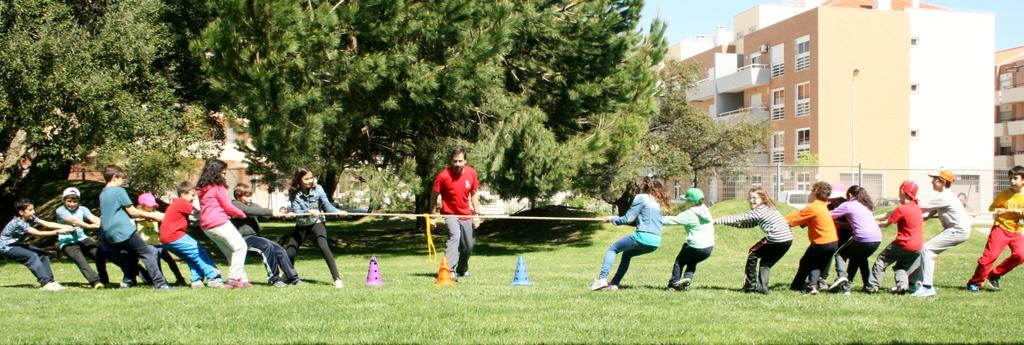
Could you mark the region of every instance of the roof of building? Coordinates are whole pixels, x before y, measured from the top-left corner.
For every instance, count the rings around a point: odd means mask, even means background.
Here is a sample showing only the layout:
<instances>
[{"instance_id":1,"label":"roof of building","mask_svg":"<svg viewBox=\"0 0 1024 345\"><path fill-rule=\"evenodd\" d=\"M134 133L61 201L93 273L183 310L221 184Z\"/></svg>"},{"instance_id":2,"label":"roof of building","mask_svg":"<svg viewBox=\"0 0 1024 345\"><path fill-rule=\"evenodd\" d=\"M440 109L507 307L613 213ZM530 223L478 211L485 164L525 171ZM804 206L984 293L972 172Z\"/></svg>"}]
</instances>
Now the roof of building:
<instances>
[{"instance_id":1,"label":"roof of building","mask_svg":"<svg viewBox=\"0 0 1024 345\"><path fill-rule=\"evenodd\" d=\"M995 55L995 60L996 66L1004 65L1005 64L1015 62L1020 60L1024 60L1024 46L1020 46L1018 47L1010 48L1005 50L997 51Z\"/></svg>"},{"instance_id":2,"label":"roof of building","mask_svg":"<svg viewBox=\"0 0 1024 345\"><path fill-rule=\"evenodd\" d=\"M829 0L820 6L838 7L857 8L873 9L875 1L873 0ZM901 11L911 6L912 0L891 0L891 8L895 11ZM929 9L945 10L945 8L922 2L919 5L920 8Z\"/></svg>"}]
</instances>

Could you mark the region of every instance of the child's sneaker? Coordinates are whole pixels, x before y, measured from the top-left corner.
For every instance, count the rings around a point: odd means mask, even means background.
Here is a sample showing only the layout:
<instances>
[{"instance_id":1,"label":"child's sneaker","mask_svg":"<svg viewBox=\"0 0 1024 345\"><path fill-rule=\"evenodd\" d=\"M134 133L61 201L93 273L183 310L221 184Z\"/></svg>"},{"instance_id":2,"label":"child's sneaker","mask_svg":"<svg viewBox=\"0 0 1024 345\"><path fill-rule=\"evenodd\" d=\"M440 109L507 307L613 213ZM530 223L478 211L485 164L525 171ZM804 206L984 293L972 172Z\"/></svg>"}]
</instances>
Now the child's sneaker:
<instances>
[{"instance_id":1,"label":"child's sneaker","mask_svg":"<svg viewBox=\"0 0 1024 345\"><path fill-rule=\"evenodd\" d=\"M292 285L299 286L304 286L309 284L304 281L301 280L301 279L297 279L289 283Z\"/></svg>"},{"instance_id":2,"label":"child's sneaker","mask_svg":"<svg viewBox=\"0 0 1024 345\"><path fill-rule=\"evenodd\" d=\"M608 287L608 283L606 278L597 278L593 283L591 287L591 291L595 291L603 289Z\"/></svg>"},{"instance_id":3,"label":"child's sneaker","mask_svg":"<svg viewBox=\"0 0 1024 345\"><path fill-rule=\"evenodd\" d=\"M273 282L272 286L276 288L284 288L288 287L288 284L280 280Z\"/></svg>"},{"instance_id":4,"label":"child's sneaker","mask_svg":"<svg viewBox=\"0 0 1024 345\"><path fill-rule=\"evenodd\" d=\"M619 287L618 286L613 284L609 284L607 288L607 290L612 291L618 291L619 289Z\"/></svg>"},{"instance_id":5,"label":"child's sneaker","mask_svg":"<svg viewBox=\"0 0 1024 345\"><path fill-rule=\"evenodd\" d=\"M867 286L863 288L863 290L864 292L870 294L874 294L879 292L879 288L876 286Z\"/></svg>"},{"instance_id":6,"label":"child's sneaker","mask_svg":"<svg viewBox=\"0 0 1024 345\"><path fill-rule=\"evenodd\" d=\"M132 288L134 285L133 283L127 282L121 282L118 287L122 289Z\"/></svg>"},{"instance_id":7,"label":"child's sneaker","mask_svg":"<svg viewBox=\"0 0 1024 345\"><path fill-rule=\"evenodd\" d=\"M227 287L222 280L218 279L216 280L209 280L206 285L206 286L210 288L221 289L227 288Z\"/></svg>"},{"instance_id":8,"label":"child's sneaker","mask_svg":"<svg viewBox=\"0 0 1024 345\"><path fill-rule=\"evenodd\" d=\"M100 282L97 282L92 285L93 290L94 289L102 289L106 286Z\"/></svg>"},{"instance_id":9,"label":"child's sneaker","mask_svg":"<svg viewBox=\"0 0 1024 345\"><path fill-rule=\"evenodd\" d=\"M908 293L909 289L908 287L902 286L895 286L889 291L894 294L902 295Z\"/></svg>"},{"instance_id":10,"label":"child's sneaker","mask_svg":"<svg viewBox=\"0 0 1024 345\"><path fill-rule=\"evenodd\" d=\"M937 293L934 287L923 287L923 286L919 288L910 296L917 297L927 297L936 295Z\"/></svg>"},{"instance_id":11,"label":"child's sneaker","mask_svg":"<svg viewBox=\"0 0 1024 345\"><path fill-rule=\"evenodd\" d=\"M677 288L681 291L687 291L692 282L692 278L684 278L680 281L679 286L679 288Z\"/></svg>"},{"instance_id":12,"label":"child's sneaker","mask_svg":"<svg viewBox=\"0 0 1024 345\"><path fill-rule=\"evenodd\" d=\"M1000 281L997 277L996 279L989 278L988 281L989 285L992 290L999 290L1000 288Z\"/></svg>"},{"instance_id":13,"label":"child's sneaker","mask_svg":"<svg viewBox=\"0 0 1024 345\"><path fill-rule=\"evenodd\" d=\"M49 282L41 287L40 289L46 291L60 291L64 289L59 283L55 282Z\"/></svg>"},{"instance_id":14,"label":"child's sneaker","mask_svg":"<svg viewBox=\"0 0 1024 345\"><path fill-rule=\"evenodd\" d=\"M980 291L980 287L976 284L968 284L967 287L967 291L972 292L978 292Z\"/></svg>"},{"instance_id":15,"label":"child's sneaker","mask_svg":"<svg viewBox=\"0 0 1024 345\"><path fill-rule=\"evenodd\" d=\"M193 289L205 288L204 282L200 280L191 282L190 287Z\"/></svg>"},{"instance_id":16,"label":"child's sneaker","mask_svg":"<svg viewBox=\"0 0 1024 345\"><path fill-rule=\"evenodd\" d=\"M344 284L342 280L340 279L336 279L334 282L334 287L337 288L343 288L344 286Z\"/></svg>"},{"instance_id":17,"label":"child's sneaker","mask_svg":"<svg viewBox=\"0 0 1024 345\"><path fill-rule=\"evenodd\" d=\"M827 288L831 291L836 289L841 286L845 287L845 283L849 282L848 281L848 277L843 276L838 278Z\"/></svg>"},{"instance_id":18,"label":"child's sneaker","mask_svg":"<svg viewBox=\"0 0 1024 345\"><path fill-rule=\"evenodd\" d=\"M226 284L225 283L225 288L232 289L241 289L251 287L251 284L248 285L250 286L246 286L247 282L243 281L240 279L233 278L229 278Z\"/></svg>"}]
</instances>

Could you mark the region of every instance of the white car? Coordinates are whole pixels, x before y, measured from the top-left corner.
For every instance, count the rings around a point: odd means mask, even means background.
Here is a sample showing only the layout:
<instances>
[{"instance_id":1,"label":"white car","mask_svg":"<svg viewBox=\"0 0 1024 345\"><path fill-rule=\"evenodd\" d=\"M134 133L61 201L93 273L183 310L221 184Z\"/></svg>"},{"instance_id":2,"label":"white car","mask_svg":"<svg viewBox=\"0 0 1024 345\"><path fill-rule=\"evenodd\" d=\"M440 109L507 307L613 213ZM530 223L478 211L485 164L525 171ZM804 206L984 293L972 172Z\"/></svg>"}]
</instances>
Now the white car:
<instances>
[{"instance_id":1,"label":"white car","mask_svg":"<svg viewBox=\"0 0 1024 345\"><path fill-rule=\"evenodd\" d=\"M807 205L809 197L809 192L802 190L790 190L788 191L781 191L779 196L778 201L783 202L797 209L803 209Z\"/></svg>"}]
</instances>

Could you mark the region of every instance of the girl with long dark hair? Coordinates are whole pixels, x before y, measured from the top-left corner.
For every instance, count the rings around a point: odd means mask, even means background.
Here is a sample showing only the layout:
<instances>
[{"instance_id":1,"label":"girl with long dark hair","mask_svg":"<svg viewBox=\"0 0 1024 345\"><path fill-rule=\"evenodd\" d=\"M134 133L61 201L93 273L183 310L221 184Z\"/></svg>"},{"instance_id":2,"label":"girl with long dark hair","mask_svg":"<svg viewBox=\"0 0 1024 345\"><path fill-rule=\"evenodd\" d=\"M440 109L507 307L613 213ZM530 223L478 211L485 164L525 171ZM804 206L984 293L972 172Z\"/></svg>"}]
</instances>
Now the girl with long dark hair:
<instances>
[{"instance_id":1,"label":"girl with long dark hair","mask_svg":"<svg viewBox=\"0 0 1024 345\"><path fill-rule=\"evenodd\" d=\"M849 188L846 193L846 201L830 212L831 216L835 219L845 218L852 230L852 237L840 247L834 257L835 261L836 281L829 287L830 291L842 286L843 293L849 293L852 288L852 281L855 277L858 269L861 273L862 281L865 288L869 286L870 271L868 269L868 259L878 248L882 239L881 232L872 212L874 205L866 190L860 186L854 185ZM849 273L847 267L847 259L849 266Z\"/></svg>"},{"instance_id":2,"label":"girl with long dark hair","mask_svg":"<svg viewBox=\"0 0 1024 345\"><path fill-rule=\"evenodd\" d=\"M659 247L661 240L662 222L661 209L671 207L669 199L663 190L664 186L662 180L655 178L646 178L642 187L642 192L634 197L630 208L624 216L610 216L607 221L616 225L629 224L636 220L636 231L632 234L622 238L612 244L606 251L598 278L594 282L591 287L592 291L608 288L612 290L617 290L620 281L628 270L630 262L633 257L653 252ZM612 280L608 282L607 278L616 256L619 252L623 253L620 264Z\"/></svg>"},{"instance_id":3,"label":"girl with long dark hair","mask_svg":"<svg viewBox=\"0 0 1024 345\"><path fill-rule=\"evenodd\" d=\"M252 287L244 270L244 266L247 246L243 238L231 222L229 218L246 218L245 213L233 206L227 192L226 183L227 164L219 159L208 159L204 165L197 184L197 193L200 203L200 226L204 232L218 247L229 260L229 273L226 288L247 288Z\"/></svg>"},{"instance_id":4,"label":"girl with long dark hair","mask_svg":"<svg viewBox=\"0 0 1024 345\"><path fill-rule=\"evenodd\" d=\"M315 242L328 267L336 288L340 288L344 286L337 269L334 255L330 248L324 223L326 219L322 213L339 213L343 216L346 212L338 209L333 205L321 186L315 182L315 178L312 172L305 168L298 168L293 175L289 190L290 211L296 213L308 213L309 215L296 217L296 225L285 246L290 261L294 264L296 254L303 241L311 235L315 238Z\"/></svg>"}]
</instances>

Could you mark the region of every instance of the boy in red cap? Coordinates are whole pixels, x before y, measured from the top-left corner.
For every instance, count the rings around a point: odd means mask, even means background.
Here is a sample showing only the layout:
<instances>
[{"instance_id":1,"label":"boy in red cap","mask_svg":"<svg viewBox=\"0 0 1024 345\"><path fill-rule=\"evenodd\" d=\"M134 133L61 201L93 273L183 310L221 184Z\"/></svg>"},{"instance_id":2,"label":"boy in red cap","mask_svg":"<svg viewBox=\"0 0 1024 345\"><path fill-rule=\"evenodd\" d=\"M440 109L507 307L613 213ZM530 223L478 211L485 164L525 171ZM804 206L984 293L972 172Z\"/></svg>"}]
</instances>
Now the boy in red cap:
<instances>
[{"instance_id":1,"label":"boy in red cap","mask_svg":"<svg viewBox=\"0 0 1024 345\"><path fill-rule=\"evenodd\" d=\"M897 236L876 258L869 281L869 285L865 287L865 291L871 293L878 292L881 279L885 276L885 270L889 265L893 265L896 284L895 292L900 293L908 291L910 284L907 271L918 260L923 244L923 216L916 197L919 188L913 181L904 181L900 186L899 197L900 205L887 215L881 215L875 219L880 220L879 227L886 227L892 224L897 224Z\"/></svg>"},{"instance_id":2,"label":"boy in red cap","mask_svg":"<svg viewBox=\"0 0 1024 345\"><path fill-rule=\"evenodd\" d=\"M950 188L955 179L955 175L949 170L940 170L940 171L927 175L932 178L931 184L934 191L938 192L937 196L921 206L922 212L939 218L944 230L940 233L925 243L920 256L920 264L911 269L912 280L921 282L922 286L914 292L913 297L928 297L936 294L933 284L935 257L943 252L969 240L971 219L959 198L953 194Z\"/></svg>"},{"instance_id":3,"label":"boy in red cap","mask_svg":"<svg viewBox=\"0 0 1024 345\"><path fill-rule=\"evenodd\" d=\"M1024 261L1024 238L1021 234L1024 227L1021 223L1024 215L1024 166L1014 166L1009 173L1010 175L1011 188L999 193L988 209L994 213L995 220L987 241L983 255L979 258L975 273L969 281L967 286L968 290L974 292L979 291L987 278L990 288L997 290L1000 288L999 279ZM1008 245L1011 251L1010 256L993 269L992 266Z\"/></svg>"}]
</instances>

